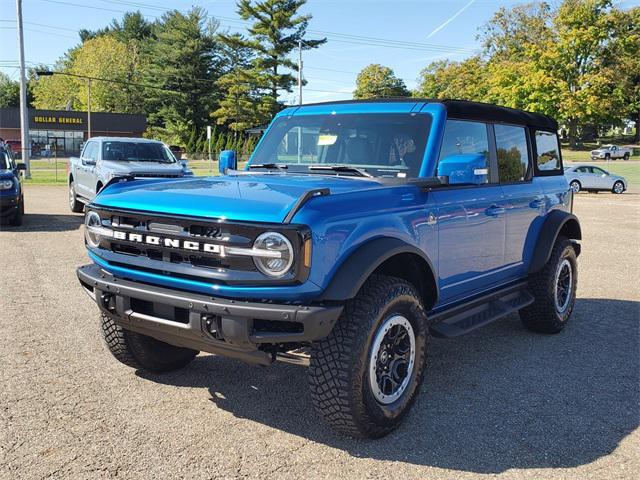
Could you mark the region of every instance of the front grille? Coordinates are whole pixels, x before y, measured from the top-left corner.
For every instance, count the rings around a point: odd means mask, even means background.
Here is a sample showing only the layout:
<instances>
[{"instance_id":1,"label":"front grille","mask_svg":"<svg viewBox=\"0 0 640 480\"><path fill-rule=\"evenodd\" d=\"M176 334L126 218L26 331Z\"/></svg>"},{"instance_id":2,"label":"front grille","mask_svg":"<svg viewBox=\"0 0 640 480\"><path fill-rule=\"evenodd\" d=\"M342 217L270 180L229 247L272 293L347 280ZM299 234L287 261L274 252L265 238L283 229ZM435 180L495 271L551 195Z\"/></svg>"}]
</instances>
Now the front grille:
<instances>
[{"instance_id":1,"label":"front grille","mask_svg":"<svg viewBox=\"0 0 640 480\"><path fill-rule=\"evenodd\" d=\"M265 277L255 266L252 257L244 255L227 255L220 252L229 247L251 248L256 238L267 230L277 230L288 238L294 248L295 259L299 259L303 243L310 233L306 229L290 225L267 225L181 217L169 217L139 213L98 209L103 227L126 234L124 239L103 237L97 253L112 265L145 272L177 277L190 280L202 280L215 284L291 283L307 277L308 269L294 261L291 271L281 279L275 280ZM183 247L187 242L198 245L198 250L188 250ZM145 243L149 236L160 239L159 244ZM131 234L144 238L145 242L130 240ZM213 247L205 251L204 245Z\"/></svg>"}]
</instances>

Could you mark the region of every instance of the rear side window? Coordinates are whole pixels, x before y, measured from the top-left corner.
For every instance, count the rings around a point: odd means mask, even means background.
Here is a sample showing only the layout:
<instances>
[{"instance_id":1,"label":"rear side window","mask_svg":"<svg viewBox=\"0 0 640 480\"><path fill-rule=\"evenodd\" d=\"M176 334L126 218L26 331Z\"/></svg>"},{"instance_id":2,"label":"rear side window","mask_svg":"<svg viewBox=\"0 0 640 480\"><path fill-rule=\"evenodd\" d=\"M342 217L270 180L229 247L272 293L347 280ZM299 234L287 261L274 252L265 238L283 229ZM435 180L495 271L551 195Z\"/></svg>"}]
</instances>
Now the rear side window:
<instances>
[{"instance_id":1,"label":"rear side window","mask_svg":"<svg viewBox=\"0 0 640 480\"><path fill-rule=\"evenodd\" d=\"M447 120L441 148L437 171L439 176L447 176L450 184L485 184L489 182L489 144L486 124L477 122L454 120Z\"/></svg>"},{"instance_id":2,"label":"rear side window","mask_svg":"<svg viewBox=\"0 0 640 480\"><path fill-rule=\"evenodd\" d=\"M537 155L537 168L542 173L548 173L552 174L556 172L561 172L560 151L557 136L555 133L540 131L535 131L535 139Z\"/></svg>"},{"instance_id":3,"label":"rear side window","mask_svg":"<svg viewBox=\"0 0 640 480\"><path fill-rule=\"evenodd\" d=\"M529 155L525 128L514 126L496 124L494 127L495 132L499 179L500 183L509 183L523 181L527 178L527 174L529 169Z\"/></svg>"}]
</instances>

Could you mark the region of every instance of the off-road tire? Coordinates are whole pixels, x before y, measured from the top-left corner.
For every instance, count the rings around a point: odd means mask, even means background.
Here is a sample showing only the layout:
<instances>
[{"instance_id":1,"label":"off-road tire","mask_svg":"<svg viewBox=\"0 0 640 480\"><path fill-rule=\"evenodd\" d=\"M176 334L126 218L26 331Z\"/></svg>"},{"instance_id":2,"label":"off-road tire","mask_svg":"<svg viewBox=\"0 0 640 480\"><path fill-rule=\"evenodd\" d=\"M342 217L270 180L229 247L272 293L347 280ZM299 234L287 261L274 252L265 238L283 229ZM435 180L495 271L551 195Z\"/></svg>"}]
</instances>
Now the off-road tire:
<instances>
[{"instance_id":1,"label":"off-road tire","mask_svg":"<svg viewBox=\"0 0 640 480\"><path fill-rule=\"evenodd\" d=\"M340 432L356 437L367 438L380 438L395 429L409 410L419 390L425 366L428 331L427 319L422 302L414 286L406 281L395 277L373 275L363 286L357 296L346 303L344 311L328 337L312 344L309 377L312 401L318 413ZM384 404L377 401L372 392L368 375L373 342L378 330L392 315L402 315L409 321L415 335L415 352L413 368L406 388L394 403Z\"/></svg>"},{"instance_id":2,"label":"off-road tire","mask_svg":"<svg viewBox=\"0 0 640 480\"><path fill-rule=\"evenodd\" d=\"M69 199L69 204L70 210L74 213L79 213L83 212L84 204L78 200L75 191L74 183L72 180L69 184L69 193L68 191Z\"/></svg>"},{"instance_id":3,"label":"off-road tire","mask_svg":"<svg viewBox=\"0 0 640 480\"><path fill-rule=\"evenodd\" d=\"M577 281L577 258L575 249L571 241L564 237L558 237L548 261L542 270L532 275L529 280L529 288L535 299L533 303L519 311L521 321L526 328L532 331L542 333L559 333L566 326L575 305ZM570 279L571 288L567 305L561 312L556 305L555 291L556 287L556 275L565 258L569 263L573 272Z\"/></svg>"},{"instance_id":4,"label":"off-road tire","mask_svg":"<svg viewBox=\"0 0 640 480\"><path fill-rule=\"evenodd\" d=\"M148 336L127 330L116 324L109 315L101 313L100 318L103 337L107 348L114 357L122 363L133 368L158 373L166 372L182 368L191 362L199 352L191 349L170 345Z\"/></svg>"},{"instance_id":5,"label":"off-road tire","mask_svg":"<svg viewBox=\"0 0 640 480\"><path fill-rule=\"evenodd\" d=\"M10 221L10 225L15 226L20 226L23 224L24 210L24 198L21 198L20 202L17 208L16 212Z\"/></svg>"},{"instance_id":6,"label":"off-road tire","mask_svg":"<svg viewBox=\"0 0 640 480\"><path fill-rule=\"evenodd\" d=\"M623 156L623 160L626 161L628 161L630 157L630 154L629 153L625 153Z\"/></svg>"}]
</instances>

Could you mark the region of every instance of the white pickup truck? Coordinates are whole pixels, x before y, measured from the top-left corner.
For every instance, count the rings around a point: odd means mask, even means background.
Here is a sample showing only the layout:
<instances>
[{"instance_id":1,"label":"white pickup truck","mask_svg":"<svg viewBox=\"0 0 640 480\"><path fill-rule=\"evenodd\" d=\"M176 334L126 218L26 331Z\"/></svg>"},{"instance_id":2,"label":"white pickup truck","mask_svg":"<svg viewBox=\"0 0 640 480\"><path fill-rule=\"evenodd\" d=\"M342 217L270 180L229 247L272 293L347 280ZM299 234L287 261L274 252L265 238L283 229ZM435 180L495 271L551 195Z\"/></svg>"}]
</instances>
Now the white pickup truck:
<instances>
[{"instance_id":1,"label":"white pickup truck","mask_svg":"<svg viewBox=\"0 0 640 480\"><path fill-rule=\"evenodd\" d=\"M630 148L623 147L619 147L615 145L606 145L599 148L591 151L591 159L594 160L602 159L609 160L614 160L620 158L624 159L625 161L628 160L633 153Z\"/></svg>"},{"instance_id":2,"label":"white pickup truck","mask_svg":"<svg viewBox=\"0 0 640 480\"><path fill-rule=\"evenodd\" d=\"M82 212L85 203L89 203L102 188L115 177L127 176L173 178L193 175L192 171L187 168L186 161L178 161L169 148L163 142L147 139L115 137L94 137L86 142L79 158L71 157L69 164L68 184L69 192L69 206L72 212Z\"/></svg>"}]
</instances>

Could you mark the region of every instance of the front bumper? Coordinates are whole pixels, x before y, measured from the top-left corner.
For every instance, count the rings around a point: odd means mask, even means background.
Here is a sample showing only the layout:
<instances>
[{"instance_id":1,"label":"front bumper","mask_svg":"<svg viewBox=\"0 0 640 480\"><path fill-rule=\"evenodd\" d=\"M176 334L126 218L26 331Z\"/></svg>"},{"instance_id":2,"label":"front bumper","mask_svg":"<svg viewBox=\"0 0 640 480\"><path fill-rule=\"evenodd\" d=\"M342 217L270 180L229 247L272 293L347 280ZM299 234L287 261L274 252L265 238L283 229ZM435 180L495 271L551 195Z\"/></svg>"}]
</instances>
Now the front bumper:
<instances>
[{"instance_id":1,"label":"front bumper","mask_svg":"<svg viewBox=\"0 0 640 480\"><path fill-rule=\"evenodd\" d=\"M342 311L343 306L306 306L239 301L180 291L116 278L95 264L91 264L77 268L77 274L82 286L98 305L101 310L113 317L120 326L171 344L240 359L252 363L268 365L273 362L273 355L260 347L270 344L311 342L322 339L329 334Z\"/></svg>"},{"instance_id":2,"label":"front bumper","mask_svg":"<svg viewBox=\"0 0 640 480\"><path fill-rule=\"evenodd\" d=\"M0 217L10 216L16 213L19 207L20 203L20 195L11 194L13 195L0 195Z\"/></svg>"}]
</instances>

